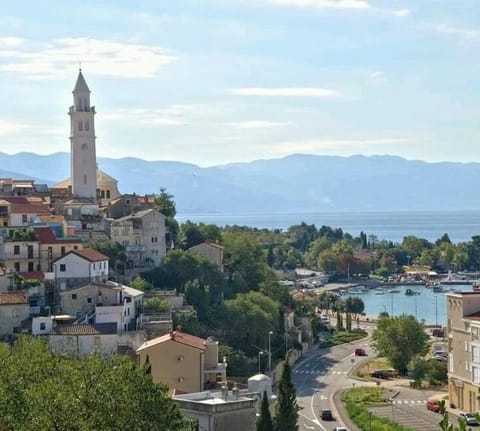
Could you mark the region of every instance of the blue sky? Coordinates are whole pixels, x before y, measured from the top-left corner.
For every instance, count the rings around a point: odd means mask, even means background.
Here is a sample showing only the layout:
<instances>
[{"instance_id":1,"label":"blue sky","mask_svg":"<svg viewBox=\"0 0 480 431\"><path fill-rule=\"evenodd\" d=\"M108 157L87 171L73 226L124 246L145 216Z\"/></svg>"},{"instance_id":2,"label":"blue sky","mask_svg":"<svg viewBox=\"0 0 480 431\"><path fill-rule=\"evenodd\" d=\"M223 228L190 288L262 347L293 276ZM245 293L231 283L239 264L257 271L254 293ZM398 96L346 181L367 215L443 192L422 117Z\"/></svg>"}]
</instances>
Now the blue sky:
<instances>
[{"instance_id":1,"label":"blue sky","mask_svg":"<svg viewBox=\"0 0 480 431\"><path fill-rule=\"evenodd\" d=\"M11 153L29 151L44 154L69 150L69 120L67 112L80 61L96 107L97 155L117 158L131 156L151 160L178 160L204 166L279 157L294 153L341 155L364 154L389 154L430 161L480 161L480 6L477 0L225 0L74 1L12 1L0 14L0 92L5 100L0 106L0 151Z\"/></svg>"}]
</instances>

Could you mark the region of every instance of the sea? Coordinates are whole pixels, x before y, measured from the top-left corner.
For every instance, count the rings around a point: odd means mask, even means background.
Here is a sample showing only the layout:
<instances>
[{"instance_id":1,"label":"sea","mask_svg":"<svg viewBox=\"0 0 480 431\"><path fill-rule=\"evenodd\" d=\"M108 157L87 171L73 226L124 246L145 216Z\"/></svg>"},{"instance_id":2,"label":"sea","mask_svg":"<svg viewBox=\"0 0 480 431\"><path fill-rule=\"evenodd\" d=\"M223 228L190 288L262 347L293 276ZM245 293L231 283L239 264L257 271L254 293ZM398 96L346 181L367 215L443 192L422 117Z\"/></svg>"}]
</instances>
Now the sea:
<instances>
[{"instance_id":1,"label":"sea","mask_svg":"<svg viewBox=\"0 0 480 431\"><path fill-rule=\"evenodd\" d=\"M293 212L277 213L223 214L177 214L176 219L180 224L188 220L195 222L200 222L222 226L231 225L236 225L272 229L286 229L291 226L303 222L314 225L318 228L324 225L339 228L353 236L358 236L362 230L368 235L374 235L380 240L388 240L397 243L402 242L404 236L412 235L434 241L447 233L452 241L456 243L470 240L473 235L480 235L480 210L458 211L439 211L415 211L341 212L297 213Z\"/></svg>"},{"instance_id":2,"label":"sea","mask_svg":"<svg viewBox=\"0 0 480 431\"><path fill-rule=\"evenodd\" d=\"M211 214L178 214L176 218L181 224L187 220L222 226L236 225L272 229L286 229L291 226L303 222L314 225L318 228L324 225L340 228L346 233L356 236L362 231L369 235L374 235L380 240L387 240L400 244L405 236L411 235L433 241L447 233L452 241L456 243L470 240L473 235L480 235L480 211L439 211L351 212L301 213ZM446 293L442 292L436 293L424 287L400 286L400 293L387 293L377 296L372 289L360 295L365 305L365 313L370 316L378 316L383 310L396 316L403 313L415 315L419 321L423 320L428 324L446 324ZM455 289L471 291L473 287L469 284L451 287ZM404 294L407 288L419 291L418 295L408 296Z\"/></svg>"},{"instance_id":3,"label":"sea","mask_svg":"<svg viewBox=\"0 0 480 431\"><path fill-rule=\"evenodd\" d=\"M448 291L458 290L465 291L472 291L472 284L466 284L464 285L453 285L445 286L445 292L434 292L433 289L422 286L395 286L400 291L395 293L389 293L386 287L383 294L373 289L366 290L360 294L348 294L342 297L343 299L349 296L357 296L361 298L365 305L365 313L367 316L376 317L382 312L386 312L391 316L397 316L403 314L407 314L415 316L418 321L423 321L429 325L440 325L445 326L447 322L446 295ZM406 289L411 289L416 295L406 295Z\"/></svg>"}]
</instances>

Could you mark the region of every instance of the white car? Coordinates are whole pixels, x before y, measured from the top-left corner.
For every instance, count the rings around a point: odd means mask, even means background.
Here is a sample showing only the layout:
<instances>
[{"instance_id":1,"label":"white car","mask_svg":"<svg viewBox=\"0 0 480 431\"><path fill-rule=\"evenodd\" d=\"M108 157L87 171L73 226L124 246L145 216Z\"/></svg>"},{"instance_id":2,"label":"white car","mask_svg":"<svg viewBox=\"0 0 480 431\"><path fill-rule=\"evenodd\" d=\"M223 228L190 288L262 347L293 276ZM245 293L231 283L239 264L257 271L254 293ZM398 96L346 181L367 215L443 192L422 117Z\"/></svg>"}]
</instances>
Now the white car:
<instances>
[{"instance_id":1,"label":"white car","mask_svg":"<svg viewBox=\"0 0 480 431\"><path fill-rule=\"evenodd\" d=\"M336 427L332 430L335 431L349 431L348 428L344 427Z\"/></svg>"},{"instance_id":2,"label":"white car","mask_svg":"<svg viewBox=\"0 0 480 431\"><path fill-rule=\"evenodd\" d=\"M479 425L478 421L476 417L477 416L472 413L464 412L460 412L459 414L459 418L463 418L465 421L467 425Z\"/></svg>"}]
</instances>

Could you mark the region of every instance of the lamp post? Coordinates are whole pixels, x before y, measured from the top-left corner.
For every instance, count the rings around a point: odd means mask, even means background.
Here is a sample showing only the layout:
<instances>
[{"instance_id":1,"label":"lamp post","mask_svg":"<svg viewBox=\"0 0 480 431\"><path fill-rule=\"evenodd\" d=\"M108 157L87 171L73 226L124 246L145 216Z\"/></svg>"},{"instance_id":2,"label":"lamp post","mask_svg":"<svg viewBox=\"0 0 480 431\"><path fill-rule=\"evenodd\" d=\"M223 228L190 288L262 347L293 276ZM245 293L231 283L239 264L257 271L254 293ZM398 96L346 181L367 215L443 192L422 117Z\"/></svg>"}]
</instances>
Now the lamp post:
<instances>
[{"instance_id":1,"label":"lamp post","mask_svg":"<svg viewBox=\"0 0 480 431\"><path fill-rule=\"evenodd\" d=\"M271 372L271 336L273 333L273 331L269 331L268 334L268 370L270 374Z\"/></svg>"},{"instance_id":2,"label":"lamp post","mask_svg":"<svg viewBox=\"0 0 480 431\"><path fill-rule=\"evenodd\" d=\"M263 351L259 351L258 356L258 374L262 373L261 372L261 357L264 353Z\"/></svg>"}]
</instances>

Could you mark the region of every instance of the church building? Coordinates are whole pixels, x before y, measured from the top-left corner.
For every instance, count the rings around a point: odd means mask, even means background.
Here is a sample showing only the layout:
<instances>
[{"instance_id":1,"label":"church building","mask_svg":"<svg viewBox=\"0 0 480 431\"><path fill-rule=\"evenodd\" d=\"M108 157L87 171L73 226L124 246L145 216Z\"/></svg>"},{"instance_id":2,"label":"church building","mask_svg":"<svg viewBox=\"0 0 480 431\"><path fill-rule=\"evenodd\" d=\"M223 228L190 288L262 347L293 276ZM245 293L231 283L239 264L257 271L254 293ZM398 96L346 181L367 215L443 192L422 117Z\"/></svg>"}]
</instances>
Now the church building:
<instances>
[{"instance_id":1,"label":"church building","mask_svg":"<svg viewBox=\"0 0 480 431\"><path fill-rule=\"evenodd\" d=\"M90 90L80 69L73 93L73 105L69 108L70 126L71 177L52 187L56 189L68 189L74 200L95 202L103 206L120 196L117 185L117 180L98 169L96 158L96 142L94 116L96 112L90 101Z\"/></svg>"}]
</instances>

